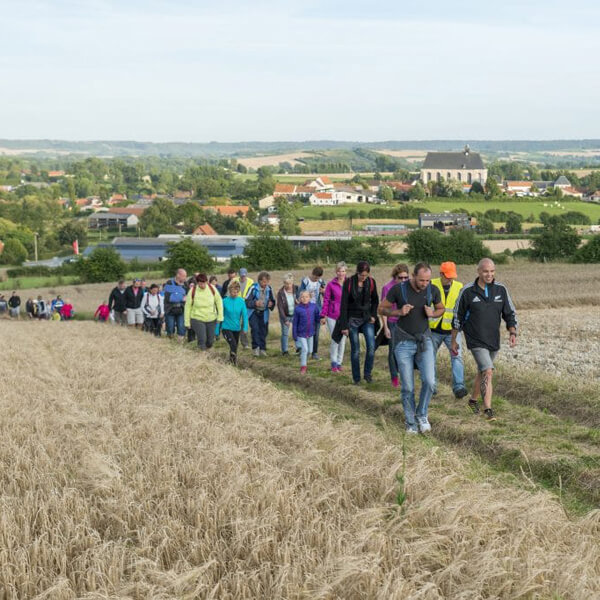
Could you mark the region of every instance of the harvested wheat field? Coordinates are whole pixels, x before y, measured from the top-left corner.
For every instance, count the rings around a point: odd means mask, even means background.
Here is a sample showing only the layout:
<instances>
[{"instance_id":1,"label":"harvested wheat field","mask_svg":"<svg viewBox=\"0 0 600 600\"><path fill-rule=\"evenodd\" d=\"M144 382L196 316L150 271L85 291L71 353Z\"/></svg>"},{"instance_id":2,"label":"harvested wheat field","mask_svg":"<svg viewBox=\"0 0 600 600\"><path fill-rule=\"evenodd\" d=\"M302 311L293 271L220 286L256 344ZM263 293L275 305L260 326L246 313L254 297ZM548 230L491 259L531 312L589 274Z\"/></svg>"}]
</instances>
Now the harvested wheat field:
<instances>
[{"instance_id":1,"label":"harvested wheat field","mask_svg":"<svg viewBox=\"0 0 600 600\"><path fill-rule=\"evenodd\" d=\"M0 375L2 506L0 526L0 598L35 598L346 598L592 598L600 596L600 511L570 519L552 495L509 487L492 478L478 479L468 473L465 461L420 439L409 441L404 472L402 450L372 426L335 422L297 396L257 377L167 342L133 332L89 323L0 323L3 348ZM399 503L400 474L404 473L406 500Z\"/></svg>"}]
</instances>

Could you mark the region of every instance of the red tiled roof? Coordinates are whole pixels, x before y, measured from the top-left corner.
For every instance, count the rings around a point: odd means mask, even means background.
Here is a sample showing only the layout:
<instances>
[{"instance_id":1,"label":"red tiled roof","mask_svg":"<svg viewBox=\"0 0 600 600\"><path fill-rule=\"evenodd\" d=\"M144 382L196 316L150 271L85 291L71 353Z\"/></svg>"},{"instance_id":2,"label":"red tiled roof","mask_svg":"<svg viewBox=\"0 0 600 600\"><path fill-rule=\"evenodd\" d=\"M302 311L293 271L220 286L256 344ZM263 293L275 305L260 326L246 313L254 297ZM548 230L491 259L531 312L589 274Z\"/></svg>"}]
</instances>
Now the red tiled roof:
<instances>
[{"instance_id":1,"label":"red tiled roof","mask_svg":"<svg viewBox=\"0 0 600 600\"><path fill-rule=\"evenodd\" d=\"M531 181L507 181L506 183L507 187L525 187L529 188L533 185Z\"/></svg>"},{"instance_id":2,"label":"red tiled roof","mask_svg":"<svg viewBox=\"0 0 600 600\"><path fill-rule=\"evenodd\" d=\"M207 223L204 224L199 226L193 231L193 235L217 235L217 232L213 229L211 225Z\"/></svg>"},{"instance_id":3,"label":"red tiled roof","mask_svg":"<svg viewBox=\"0 0 600 600\"><path fill-rule=\"evenodd\" d=\"M318 192L314 194L315 196L316 197L320 199L330 199L332 198L332 194L330 193L326 193Z\"/></svg>"},{"instance_id":4,"label":"red tiled roof","mask_svg":"<svg viewBox=\"0 0 600 600\"><path fill-rule=\"evenodd\" d=\"M322 175L324 176L320 176L319 178L323 183L327 185L331 185L332 182L328 176Z\"/></svg>"},{"instance_id":5,"label":"red tiled roof","mask_svg":"<svg viewBox=\"0 0 600 600\"><path fill-rule=\"evenodd\" d=\"M224 216L228 216L233 217L237 216L240 211L245 218L250 208L249 206L245 205L218 205L216 206L203 206L202 208L205 210L212 210Z\"/></svg>"},{"instance_id":6,"label":"red tiled roof","mask_svg":"<svg viewBox=\"0 0 600 600\"><path fill-rule=\"evenodd\" d=\"M274 194L294 194L296 190L296 186L292 184L277 183L274 190Z\"/></svg>"},{"instance_id":7,"label":"red tiled roof","mask_svg":"<svg viewBox=\"0 0 600 600\"><path fill-rule=\"evenodd\" d=\"M308 186L297 186L296 189L296 193L300 194L303 193L312 193L314 189Z\"/></svg>"},{"instance_id":8,"label":"red tiled roof","mask_svg":"<svg viewBox=\"0 0 600 600\"><path fill-rule=\"evenodd\" d=\"M55 171L48 171L48 177L53 178L57 177L61 177L65 175L65 172L62 170L57 170Z\"/></svg>"},{"instance_id":9,"label":"red tiled roof","mask_svg":"<svg viewBox=\"0 0 600 600\"><path fill-rule=\"evenodd\" d=\"M77 200L76 198L75 204L78 206L85 206L89 204L89 202L87 198L78 198Z\"/></svg>"}]
</instances>

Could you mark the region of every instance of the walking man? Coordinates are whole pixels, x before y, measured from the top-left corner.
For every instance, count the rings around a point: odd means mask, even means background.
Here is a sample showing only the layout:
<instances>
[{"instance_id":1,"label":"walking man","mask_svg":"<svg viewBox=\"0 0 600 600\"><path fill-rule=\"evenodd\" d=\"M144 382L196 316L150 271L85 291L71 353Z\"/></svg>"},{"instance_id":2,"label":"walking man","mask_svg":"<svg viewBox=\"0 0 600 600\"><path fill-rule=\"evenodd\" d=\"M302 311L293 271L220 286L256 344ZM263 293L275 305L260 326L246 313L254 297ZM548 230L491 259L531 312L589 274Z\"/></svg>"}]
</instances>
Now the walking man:
<instances>
[{"instance_id":1,"label":"walking man","mask_svg":"<svg viewBox=\"0 0 600 600\"><path fill-rule=\"evenodd\" d=\"M127 322L128 326L142 329L144 318L142 306L143 293L141 287L141 279L135 278L131 286L127 287L125 291L125 300L127 311Z\"/></svg>"},{"instance_id":2,"label":"walking man","mask_svg":"<svg viewBox=\"0 0 600 600\"><path fill-rule=\"evenodd\" d=\"M492 404L494 360L500 347L500 324L503 319L509 332L509 341L511 349L517 342L517 318L515 308L507 288L502 284L495 281L495 264L490 258L484 258L479 262L477 270L478 276L475 281L464 286L459 296L454 312L451 348L454 353L459 352L458 333L463 330L467 345L473 356L477 365L477 373L469 406L475 415L479 413L478 395L482 396L485 417L491 421L495 420Z\"/></svg>"},{"instance_id":3,"label":"walking man","mask_svg":"<svg viewBox=\"0 0 600 600\"><path fill-rule=\"evenodd\" d=\"M14 290L8 302L8 304L10 317L14 318L19 319L20 314L20 310L21 300L19 295Z\"/></svg>"},{"instance_id":4,"label":"walking man","mask_svg":"<svg viewBox=\"0 0 600 600\"><path fill-rule=\"evenodd\" d=\"M179 343L183 343L185 336L185 319L184 315L186 296L188 292L187 274L185 269L179 268L174 277L168 280L163 286L164 296L164 311L167 337L172 338L176 329Z\"/></svg>"},{"instance_id":5,"label":"walking man","mask_svg":"<svg viewBox=\"0 0 600 600\"><path fill-rule=\"evenodd\" d=\"M254 356L266 356L266 340L268 333L269 313L274 309L276 302L270 283L270 276L268 272L263 271L258 274L258 281L252 285L247 294L246 301L249 323L251 331L252 344L252 348Z\"/></svg>"},{"instance_id":6,"label":"walking man","mask_svg":"<svg viewBox=\"0 0 600 600\"><path fill-rule=\"evenodd\" d=\"M426 263L418 263L414 268L411 279L397 284L392 287L379 306L379 315L399 318L394 326L390 342L394 344L394 353L401 380L401 393L407 433L413 434L430 432L431 428L428 418L428 407L435 388L435 359L428 319L441 317L445 310L438 288L431 286L431 267ZM419 371L421 379L421 387L419 403L415 408L415 390L414 373L415 365Z\"/></svg>"},{"instance_id":7,"label":"walking man","mask_svg":"<svg viewBox=\"0 0 600 600\"><path fill-rule=\"evenodd\" d=\"M115 288L111 292L108 303L109 311L112 311L113 317L115 324L125 326L127 323L127 310L125 298L125 280L120 280Z\"/></svg>"},{"instance_id":8,"label":"walking man","mask_svg":"<svg viewBox=\"0 0 600 600\"><path fill-rule=\"evenodd\" d=\"M464 367L462 355L462 346L459 335L457 336L458 352L451 352L452 333L452 321L456 302L463 284L457 281L457 270L454 262L448 261L440 264L440 277L432 280L431 284L440 290L442 302L446 308L443 315L436 319L430 319L430 325L435 357L442 343L447 347L450 353L452 376L452 387L454 395L458 399L465 397L468 393L464 380Z\"/></svg>"}]
</instances>

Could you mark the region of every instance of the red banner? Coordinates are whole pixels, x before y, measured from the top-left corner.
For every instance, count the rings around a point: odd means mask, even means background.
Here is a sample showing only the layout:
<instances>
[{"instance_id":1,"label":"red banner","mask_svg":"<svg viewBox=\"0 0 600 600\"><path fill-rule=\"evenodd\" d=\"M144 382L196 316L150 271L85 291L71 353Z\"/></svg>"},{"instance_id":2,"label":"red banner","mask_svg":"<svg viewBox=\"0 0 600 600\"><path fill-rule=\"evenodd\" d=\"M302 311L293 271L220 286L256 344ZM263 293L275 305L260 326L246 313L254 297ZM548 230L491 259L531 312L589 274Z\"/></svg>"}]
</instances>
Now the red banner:
<instances>
[{"instance_id":1,"label":"red banner","mask_svg":"<svg viewBox=\"0 0 600 600\"><path fill-rule=\"evenodd\" d=\"M72 244L74 252L76 255L80 255L79 254L78 240L75 240Z\"/></svg>"}]
</instances>

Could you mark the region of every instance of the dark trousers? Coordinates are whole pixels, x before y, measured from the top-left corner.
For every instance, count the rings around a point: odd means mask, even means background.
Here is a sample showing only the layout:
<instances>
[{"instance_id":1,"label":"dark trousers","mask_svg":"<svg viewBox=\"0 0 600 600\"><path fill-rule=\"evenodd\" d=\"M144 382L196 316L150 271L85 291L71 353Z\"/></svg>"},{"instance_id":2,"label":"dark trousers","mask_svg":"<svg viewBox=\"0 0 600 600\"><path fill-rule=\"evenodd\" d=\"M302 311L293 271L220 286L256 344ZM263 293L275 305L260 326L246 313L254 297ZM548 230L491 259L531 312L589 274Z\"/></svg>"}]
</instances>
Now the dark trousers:
<instances>
[{"instance_id":1,"label":"dark trousers","mask_svg":"<svg viewBox=\"0 0 600 600\"><path fill-rule=\"evenodd\" d=\"M191 327L196 336L198 348L205 350L210 348L213 346L215 338L216 321L206 322L194 319L191 319Z\"/></svg>"},{"instance_id":2,"label":"dark trousers","mask_svg":"<svg viewBox=\"0 0 600 600\"><path fill-rule=\"evenodd\" d=\"M155 318L146 317L144 325L146 330L151 333L158 337L162 336L161 335L163 319L159 317Z\"/></svg>"},{"instance_id":3,"label":"dark trousers","mask_svg":"<svg viewBox=\"0 0 600 600\"><path fill-rule=\"evenodd\" d=\"M264 319L264 313L259 311L254 311L249 320L251 330L252 344L252 349L258 348L266 351L267 324Z\"/></svg>"},{"instance_id":4,"label":"dark trousers","mask_svg":"<svg viewBox=\"0 0 600 600\"><path fill-rule=\"evenodd\" d=\"M230 348L230 361L235 363L235 358L237 357L237 353L240 336L240 331L236 331L224 329L222 331L223 337L227 342Z\"/></svg>"}]
</instances>

